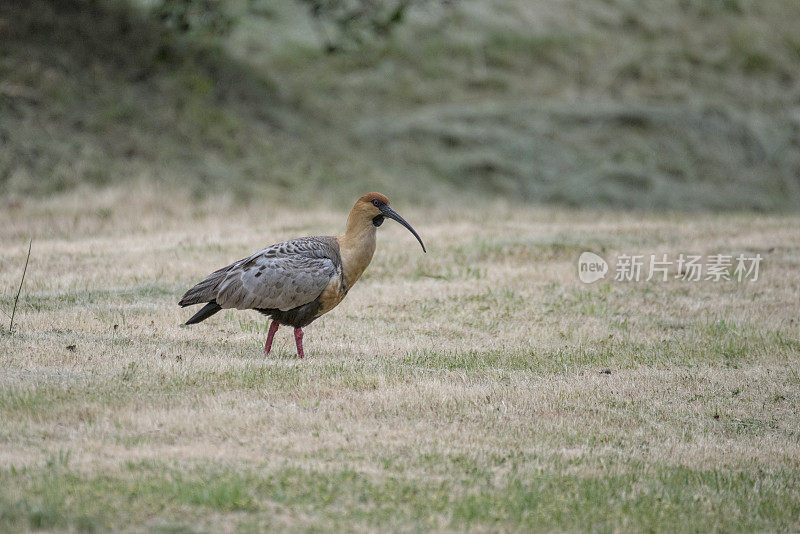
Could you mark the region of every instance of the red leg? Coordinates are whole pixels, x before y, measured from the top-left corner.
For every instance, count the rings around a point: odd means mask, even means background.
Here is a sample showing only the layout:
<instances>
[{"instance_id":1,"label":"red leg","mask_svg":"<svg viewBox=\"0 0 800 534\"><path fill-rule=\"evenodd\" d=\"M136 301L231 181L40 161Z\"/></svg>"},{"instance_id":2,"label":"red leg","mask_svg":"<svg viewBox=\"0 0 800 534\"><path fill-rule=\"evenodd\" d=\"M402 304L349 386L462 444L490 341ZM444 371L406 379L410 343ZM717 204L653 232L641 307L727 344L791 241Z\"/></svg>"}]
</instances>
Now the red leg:
<instances>
[{"instance_id":1,"label":"red leg","mask_svg":"<svg viewBox=\"0 0 800 534\"><path fill-rule=\"evenodd\" d=\"M278 329L280 325L279 321L273 320L270 325L266 342L264 348L264 355L268 355L271 349L272 344L274 336Z\"/></svg>"},{"instance_id":2,"label":"red leg","mask_svg":"<svg viewBox=\"0 0 800 534\"><path fill-rule=\"evenodd\" d=\"M294 335L298 353L300 359L304 358L304 352L302 343L303 333L301 328L294 328Z\"/></svg>"}]
</instances>

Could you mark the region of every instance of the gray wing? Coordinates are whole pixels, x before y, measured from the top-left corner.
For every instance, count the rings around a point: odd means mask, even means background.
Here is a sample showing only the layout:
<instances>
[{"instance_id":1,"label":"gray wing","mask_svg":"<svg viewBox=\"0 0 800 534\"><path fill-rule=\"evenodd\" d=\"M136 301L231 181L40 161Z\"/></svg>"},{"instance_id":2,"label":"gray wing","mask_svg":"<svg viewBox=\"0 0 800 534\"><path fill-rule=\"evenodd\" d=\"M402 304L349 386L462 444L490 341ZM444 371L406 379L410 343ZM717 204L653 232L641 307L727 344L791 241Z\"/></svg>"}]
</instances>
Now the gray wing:
<instances>
[{"instance_id":1,"label":"gray wing","mask_svg":"<svg viewBox=\"0 0 800 534\"><path fill-rule=\"evenodd\" d=\"M310 302L318 297L333 277L338 275L340 268L338 245L333 238L300 238L277 244L263 250L230 266L217 286L215 300L223 308L251 309L275 308L285 311Z\"/></svg>"}]
</instances>

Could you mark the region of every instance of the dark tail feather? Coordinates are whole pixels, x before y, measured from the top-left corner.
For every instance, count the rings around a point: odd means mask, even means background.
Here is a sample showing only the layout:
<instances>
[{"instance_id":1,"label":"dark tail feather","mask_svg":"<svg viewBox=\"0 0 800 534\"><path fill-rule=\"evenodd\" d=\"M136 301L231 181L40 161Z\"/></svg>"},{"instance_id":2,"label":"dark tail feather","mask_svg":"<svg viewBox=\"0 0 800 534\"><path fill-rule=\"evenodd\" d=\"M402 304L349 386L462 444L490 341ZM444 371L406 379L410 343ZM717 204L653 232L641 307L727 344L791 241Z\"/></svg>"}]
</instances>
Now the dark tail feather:
<instances>
[{"instance_id":1,"label":"dark tail feather","mask_svg":"<svg viewBox=\"0 0 800 534\"><path fill-rule=\"evenodd\" d=\"M215 301L209 302L193 316L184 324L189 325L198 323L210 317L222 309Z\"/></svg>"}]
</instances>

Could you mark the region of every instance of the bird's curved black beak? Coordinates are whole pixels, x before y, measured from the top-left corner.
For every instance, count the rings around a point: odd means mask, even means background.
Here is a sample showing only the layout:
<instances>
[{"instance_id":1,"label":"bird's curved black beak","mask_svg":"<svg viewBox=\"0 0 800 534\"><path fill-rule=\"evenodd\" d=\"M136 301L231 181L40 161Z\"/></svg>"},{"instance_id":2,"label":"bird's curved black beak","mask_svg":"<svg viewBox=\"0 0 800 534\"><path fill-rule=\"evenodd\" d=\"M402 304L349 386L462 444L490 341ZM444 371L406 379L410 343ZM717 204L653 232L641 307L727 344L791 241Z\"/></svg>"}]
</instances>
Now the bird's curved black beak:
<instances>
[{"instance_id":1,"label":"bird's curved black beak","mask_svg":"<svg viewBox=\"0 0 800 534\"><path fill-rule=\"evenodd\" d=\"M419 242L422 247L423 252L427 253L425 247L420 237L410 224L401 217L400 215L387 205L383 204L379 208L383 216L390 218L398 222L410 231Z\"/></svg>"}]
</instances>

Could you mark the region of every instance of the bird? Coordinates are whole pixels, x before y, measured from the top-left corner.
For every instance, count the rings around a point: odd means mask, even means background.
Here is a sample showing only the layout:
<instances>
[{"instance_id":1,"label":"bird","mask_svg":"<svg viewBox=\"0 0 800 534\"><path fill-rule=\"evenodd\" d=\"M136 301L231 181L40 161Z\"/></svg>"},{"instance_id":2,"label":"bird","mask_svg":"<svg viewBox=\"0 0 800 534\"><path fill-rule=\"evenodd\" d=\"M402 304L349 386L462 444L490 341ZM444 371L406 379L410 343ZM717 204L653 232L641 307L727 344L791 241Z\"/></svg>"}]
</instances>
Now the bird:
<instances>
[{"instance_id":1,"label":"bird","mask_svg":"<svg viewBox=\"0 0 800 534\"><path fill-rule=\"evenodd\" d=\"M255 310L269 317L270 323L263 352L267 356L271 349L274 337L280 325L294 327L294 337L299 358L304 358L303 339L303 328L334 308L342 301L370 263L376 248L376 232L386 218L393 219L409 230L421 245L423 252L427 252L422 239L410 224L389 206L389 199L381 193L373 192L360 196L349 214L344 235L338 236L318 236L297 238L272 245L212 273L185 293L178 303L181 307L204 304L184 325L191 325L202 322L223 309Z\"/></svg>"}]
</instances>

